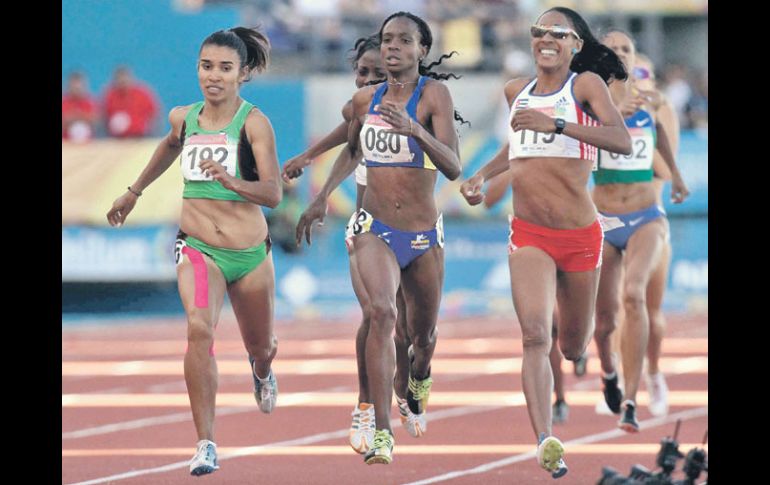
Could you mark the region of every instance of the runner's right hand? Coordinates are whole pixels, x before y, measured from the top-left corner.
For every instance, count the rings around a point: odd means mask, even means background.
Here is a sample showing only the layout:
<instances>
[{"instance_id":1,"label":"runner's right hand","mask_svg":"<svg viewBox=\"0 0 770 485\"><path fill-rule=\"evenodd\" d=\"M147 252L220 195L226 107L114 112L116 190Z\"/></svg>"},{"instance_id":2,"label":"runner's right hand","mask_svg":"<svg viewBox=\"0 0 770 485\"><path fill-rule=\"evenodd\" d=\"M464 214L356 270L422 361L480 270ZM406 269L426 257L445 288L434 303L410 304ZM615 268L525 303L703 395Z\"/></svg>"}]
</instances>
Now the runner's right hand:
<instances>
[{"instance_id":1,"label":"runner's right hand","mask_svg":"<svg viewBox=\"0 0 770 485\"><path fill-rule=\"evenodd\" d=\"M106 217L110 225L114 227L120 227L134 207L138 197L127 190L127 192L114 201L113 205Z\"/></svg>"},{"instance_id":2,"label":"runner's right hand","mask_svg":"<svg viewBox=\"0 0 770 485\"><path fill-rule=\"evenodd\" d=\"M327 203L326 198L321 197L320 193L311 203L307 209L302 213L296 227L295 238L297 246L300 246L302 241L303 234L309 246L311 245L311 234L313 222L317 220L319 225L323 225L323 221L326 215L327 209Z\"/></svg>"},{"instance_id":3,"label":"runner's right hand","mask_svg":"<svg viewBox=\"0 0 770 485\"><path fill-rule=\"evenodd\" d=\"M481 175L475 175L461 184L460 191L464 198L465 198L469 205L474 206L479 204L485 199L485 194L481 191L484 182Z\"/></svg>"}]
</instances>

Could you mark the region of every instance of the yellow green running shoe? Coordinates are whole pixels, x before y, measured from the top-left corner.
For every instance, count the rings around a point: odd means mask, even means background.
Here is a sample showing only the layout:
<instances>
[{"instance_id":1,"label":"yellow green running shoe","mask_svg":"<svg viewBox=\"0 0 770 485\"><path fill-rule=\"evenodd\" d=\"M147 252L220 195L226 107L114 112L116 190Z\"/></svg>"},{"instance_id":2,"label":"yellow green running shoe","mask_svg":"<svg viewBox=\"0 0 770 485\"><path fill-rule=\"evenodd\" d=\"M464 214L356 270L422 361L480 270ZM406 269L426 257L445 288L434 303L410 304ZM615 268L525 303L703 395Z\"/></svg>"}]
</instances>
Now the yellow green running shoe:
<instances>
[{"instance_id":1,"label":"yellow green running shoe","mask_svg":"<svg viewBox=\"0 0 770 485\"><path fill-rule=\"evenodd\" d=\"M406 400L409 408L413 414L420 415L424 413L427 406L429 396L432 384L432 378L428 376L424 379L419 380L413 377L412 370L410 365L407 389L406 396ZM410 345L408 352L410 363L414 360L413 348Z\"/></svg>"},{"instance_id":2,"label":"yellow green running shoe","mask_svg":"<svg viewBox=\"0 0 770 485\"><path fill-rule=\"evenodd\" d=\"M563 459L564 453L564 445L556 437L552 436L545 437L545 433L541 433L540 442L537 449L537 458L538 462L542 468L550 472L553 478L559 478L563 476L567 473L568 469Z\"/></svg>"},{"instance_id":3,"label":"yellow green running shoe","mask_svg":"<svg viewBox=\"0 0 770 485\"><path fill-rule=\"evenodd\" d=\"M373 464L390 464L392 461L392 451L395 440L389 430L384 429L375 431L373 445L364 456L365 463L370 465Z\"/></svg>"}]
</instances>

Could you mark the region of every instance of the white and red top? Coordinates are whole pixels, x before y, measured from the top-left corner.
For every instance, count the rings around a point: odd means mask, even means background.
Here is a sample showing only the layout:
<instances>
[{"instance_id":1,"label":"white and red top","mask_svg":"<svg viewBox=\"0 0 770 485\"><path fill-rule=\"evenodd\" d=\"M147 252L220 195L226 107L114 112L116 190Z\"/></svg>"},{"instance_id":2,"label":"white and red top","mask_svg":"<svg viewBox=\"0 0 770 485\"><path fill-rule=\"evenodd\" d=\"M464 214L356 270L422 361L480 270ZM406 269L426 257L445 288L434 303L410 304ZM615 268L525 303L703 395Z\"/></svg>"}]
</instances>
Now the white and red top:
<instances>
[{"instance_id":1,"label":"white and red top","mask_svg":"<svg viewBox=\"0 0 770 485\"><path fill-rule=\"evenodd\" d=\"M522 130L514 132L509 123L509 159L537 157L552 157L581 159L591 161L596 164L598 153L597 147L562 134L536 132L529 130ZM577 73L571 72L569 76L559 90L548 94L535 94L531 92L535 86L537 78L532 79L513 101L511 107L510 121L517 110L526 108L538 110L552 118L561 118L566 121L585 126L599 126L600 122L586 111L574 96L574 83Z\"/></svg>"}]
</instances>

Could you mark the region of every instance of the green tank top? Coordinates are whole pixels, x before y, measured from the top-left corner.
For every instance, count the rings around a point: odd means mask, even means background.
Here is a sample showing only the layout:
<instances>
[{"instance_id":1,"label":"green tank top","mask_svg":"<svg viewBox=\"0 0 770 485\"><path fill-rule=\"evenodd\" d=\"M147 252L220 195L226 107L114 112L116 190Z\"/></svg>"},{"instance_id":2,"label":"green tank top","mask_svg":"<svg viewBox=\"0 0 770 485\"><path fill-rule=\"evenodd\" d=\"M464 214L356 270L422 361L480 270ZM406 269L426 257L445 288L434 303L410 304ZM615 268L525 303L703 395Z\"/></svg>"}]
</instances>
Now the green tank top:
<instances>
[{"instance_id":1,"label":"green tank top","mask_svg":"<svg viewBox=\"0 0 770 485\"><path fill-rule=\"evenodd\" d=\"M254 106L250 103L244 100L231 121L224 129L214 131L202 129L198 123L198 117L204 105L202 101L192 105L185 118L183 149L180 161L184 182L183 198L198 198L224 200L247 201L244 197L223 187L220 183L203 174L197 163L204 159L212 159L223 165L230 175L245 180L258 180L254 159L248 143L241 139L241 132L249 113ZM248 150L238 150L244 142ZM242 168L249 172L245 177L242 172Z\"/></svg>"},{"instance_id":2,"label":"green tank top","mask_svg":"<svg viewBox=\"0 0 770 485\"><path fill-rule=\"evenodd\" d=\"M597 170L593 172L595 185L614 184L627 184L653 181L654 172L652 165L656 142L656 131L654 121L649 113L643 108L624 120L632 140L632 153L628 155L621 155L604 150L600 150Z\"/></svg>"}]
</instances>

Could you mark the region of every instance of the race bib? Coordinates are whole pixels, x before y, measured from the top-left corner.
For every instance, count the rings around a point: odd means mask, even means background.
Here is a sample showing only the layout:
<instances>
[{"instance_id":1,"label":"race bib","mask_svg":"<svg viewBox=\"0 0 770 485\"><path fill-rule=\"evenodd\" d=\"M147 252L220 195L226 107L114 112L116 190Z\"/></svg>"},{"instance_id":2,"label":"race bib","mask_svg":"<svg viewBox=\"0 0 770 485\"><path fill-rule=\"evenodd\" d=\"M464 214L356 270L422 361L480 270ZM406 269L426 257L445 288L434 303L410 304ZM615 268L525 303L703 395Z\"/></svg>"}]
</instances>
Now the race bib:
<instances>
[{"instance_id":1,"label":"race bib","mask_svg":"<svg viewBox=\"0 0 770 485\"><path fill-rule=\"evenodd\" d=\"M560 157L569 156L570 150L575 148L569 145L571 140L574 146L575 141L565 135L558 135L555 133L543 133L530 130L520 130L514 133L511 129L509 136L509 158L548 157ZM530 108L551 117L555 116L555 107L547 106L545 107L534 107ZM516 112L513 109L511 116Z\"/></svg>"},{"instance_id":2,"label":"race bib","mask_svg":"<svg viewBox=\"0 0 770 485\"><path fill-rule=\"evenodd\" d=\"M601 168L615 170L648 170L652 167L653 159L653 154L655 149L652 135L647 133L640 129L630 128L628 130L632 138L632 153L629 155L621 155L604 150L600 153Z\"/></svg>"},{"instance_id":3,"label":"race bib","mask_svg":"<svg viewBox=\"0 0 770 485\"><path fill-rule=\"evenodd\" d=\"M351 217L346 228L346 237L350 237L364 233L369 232L374 219L368 212L362 209L354 213Z\"/></svg>"},{"instance_id":4,"label":"race bib","mask_svg":"<svg viewBox=\"0 0 770 485\"><path fill-rule=\"evenodd\" d=\"M213 135L191 135L185 142L180 160L183 176L189 181L213 181L212 177L204 174L198 164L203 160L211 159L222 165L230 176L236 177L237 149L237 144L228 144L227 134L215 134Z\"/></svg>"},{"instance_id":5,"label":"race bib","mask_svg":"<svg viewBox=\"0 0 770 485\"><path fill-rule=\"evenodd\" d=\"M393 128L378 115L367 114L366 121L362 128L360 136L363 155L365 159L371 162L386 164L397 163L410 163L413 159L413 155L409 148L407 136L390 133L386 130Z\"/></svg>"}]
</instances>

